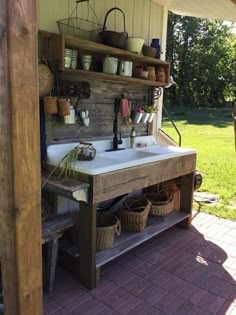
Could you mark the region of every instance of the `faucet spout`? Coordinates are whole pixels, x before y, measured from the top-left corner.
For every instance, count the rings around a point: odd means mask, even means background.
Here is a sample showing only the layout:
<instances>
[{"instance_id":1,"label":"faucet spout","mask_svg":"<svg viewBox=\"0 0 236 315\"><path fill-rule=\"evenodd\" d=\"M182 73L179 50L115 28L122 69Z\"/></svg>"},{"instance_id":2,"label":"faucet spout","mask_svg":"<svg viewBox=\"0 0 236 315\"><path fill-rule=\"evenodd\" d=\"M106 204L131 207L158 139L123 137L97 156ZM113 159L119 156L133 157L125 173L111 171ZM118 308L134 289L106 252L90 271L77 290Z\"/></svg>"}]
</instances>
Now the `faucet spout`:
<instances>
[{"instance_id":1,"label":"faucet spout","mask_svg":"<svg viewBox=\"0 0 236 315\"><path fill-rule=\"evenodd\" d=\"M114 133L113 140L113 148L110 150L106 150L109 151L123 150L125 148L118 148L118 145L122 144L123 142L121 138L121 132L120 135L119 139L118 137L118 122L119 104L119 99L117 98L115 98L115 104L114 111L115 115L113 125L113 135Z\"/></svg>"}]
</instances>

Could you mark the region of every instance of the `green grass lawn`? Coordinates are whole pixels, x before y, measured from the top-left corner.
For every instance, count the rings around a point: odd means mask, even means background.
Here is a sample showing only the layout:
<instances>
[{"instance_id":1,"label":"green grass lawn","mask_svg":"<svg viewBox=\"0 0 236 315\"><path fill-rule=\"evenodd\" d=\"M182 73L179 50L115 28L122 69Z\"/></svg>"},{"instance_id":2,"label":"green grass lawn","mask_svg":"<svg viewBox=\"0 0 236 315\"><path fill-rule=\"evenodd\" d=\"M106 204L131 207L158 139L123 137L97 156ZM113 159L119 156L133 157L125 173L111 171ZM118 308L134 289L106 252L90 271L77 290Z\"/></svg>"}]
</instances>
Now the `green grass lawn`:
<instances>
[{"instance_id":1,"label":"green grass lawn","mask_svg":"<svg viewBox=\"0 0 236 315\"><path fill-rule=\"evenodd\" d=\"M177 126L182 136L182 146L196 149L197 153L197 169L203 174L203 183L199 190L219 195L219 203L216 205L207 205L203 203L194 203L194 209L213 214L217 216L229 219L236 220L236 153L234 145L234 134L231 113L231 108L211 109L202 108L196 109L185 109L169 108L168 110ZM162 129L167 133L178 143L178 138L168 119L164 117Z\"/></svg>"}]
</instances>

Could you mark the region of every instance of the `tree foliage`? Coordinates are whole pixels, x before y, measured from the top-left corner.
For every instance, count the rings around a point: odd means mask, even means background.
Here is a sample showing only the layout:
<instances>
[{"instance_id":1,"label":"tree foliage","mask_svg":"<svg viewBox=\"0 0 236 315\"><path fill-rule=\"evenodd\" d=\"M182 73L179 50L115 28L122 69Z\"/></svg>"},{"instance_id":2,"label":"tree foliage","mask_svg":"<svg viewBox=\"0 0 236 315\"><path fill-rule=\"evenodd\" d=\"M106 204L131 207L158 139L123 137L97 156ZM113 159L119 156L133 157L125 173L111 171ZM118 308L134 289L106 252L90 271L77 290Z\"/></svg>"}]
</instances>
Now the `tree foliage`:
<instances>
[{"instance_id":1,"label":"tree foliage","mask_svg":"<svg viewBox=\"0 0 236 315\"><path fill-rule=\"evenodd\" d=\"M234 101L236 98L236 37L233 31L232 25L228 25L221 21L210 20L176 15L169 12L167 40L167 59L171 64L171 74L178 85L165 91L165 102L175 105L182 105L189 106L193 105L206 106L213 106L222 105L229 101Z\"/></svg>"}]
</instances>

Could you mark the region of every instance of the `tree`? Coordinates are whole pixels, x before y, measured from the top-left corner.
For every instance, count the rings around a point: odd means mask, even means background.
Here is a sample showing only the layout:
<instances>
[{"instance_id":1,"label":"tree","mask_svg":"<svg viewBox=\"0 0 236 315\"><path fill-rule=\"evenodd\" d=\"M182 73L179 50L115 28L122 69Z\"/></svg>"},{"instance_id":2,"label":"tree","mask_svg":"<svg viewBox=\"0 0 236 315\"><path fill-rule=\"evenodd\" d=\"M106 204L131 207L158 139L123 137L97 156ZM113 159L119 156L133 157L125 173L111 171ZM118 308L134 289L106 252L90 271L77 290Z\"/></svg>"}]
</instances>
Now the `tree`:
<instances>
[{"instance_id":1,"label":"tree","mask_svg":"<svg viewBox=\"0 0 236 315\"><path fill-rule=\"evenodd\" d=\"M201 106L208 105L221 105L236 98L236 88L234 82L236 82L236 36L233 34L231 25L226 25L224 22L176 15L169 12L167 40L167 58L171 63L171 73L177 83L177 87L172 87L166 91L165 101L175 105L185 105L192 106L197 105Z\"/></svg>"}]
</instances>

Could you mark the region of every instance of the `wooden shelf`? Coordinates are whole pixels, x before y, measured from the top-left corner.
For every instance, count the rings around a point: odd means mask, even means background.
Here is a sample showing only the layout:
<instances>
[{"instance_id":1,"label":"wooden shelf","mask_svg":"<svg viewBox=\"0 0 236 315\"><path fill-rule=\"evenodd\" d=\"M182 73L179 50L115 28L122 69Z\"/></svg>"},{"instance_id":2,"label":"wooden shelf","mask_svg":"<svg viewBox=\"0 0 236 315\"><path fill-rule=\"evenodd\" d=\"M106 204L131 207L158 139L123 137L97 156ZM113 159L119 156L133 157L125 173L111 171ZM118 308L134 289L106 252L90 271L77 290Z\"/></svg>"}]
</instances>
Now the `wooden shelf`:
<instances>
[{"instance_id":1,"label":"wooden shelf","mask_svg":"<svg viewBox=\"0 0 236 315\"><path fill-rule=\"evenodd\" d=\"M63 72L63 74L70 74L80 75L84 77L99 80L106 80L110 81L123 83L128 84L136 84L148 86L160 87L164 87L168 85L170 72L170 63L165 61L137 54L124 50L112 47L91 41L80 38L67 35L57 34L53 34L50 39L49 53L52 64L59 64L59 70ZM133 62L133 66L141 65L146 66L153 66L157 69L159 65L163 67L166 75L166 82L164 83L136 78L132 77L127 77L116 75L112 75L100 72L79 70L65 69L64 66L64 56L65 48L74 49L78 50L79 56L85 54L92 54L94 59L98 58L100 63L104 57L108 55L116 57L120 60L125 60Z\"/></svg>"},{"instance_id":2,"label":"wooden shelf","mask_svg":"<svg viewBox=\"0 0 236 315\"><path fill-rule=\"evenodd\" d=\"M142 63L144 63L156 65L169 65L169 62L163 61L162 60L137 54L129 51L116 48L105 45L95 42L76 37L65 35L61 35L66 48L81 49L87 50L93 52L105 55L110 55L127 60L136 61Z\"/></svg>"},{"instance_id":3,"label":"wooden shelf","mask_svg":"<svg viewBox=\"0 0 236 315\"><path fill-rule=\"evenodd\" d=\"M97 252L96 259L96 266L99 267L103 265L124 253L142 243L156 235L171 227L189 217L190 214L183 212L175 212L164 218L149 217L147 225L144 231L140 233L122 232L119 237L115 237L113 245L111 249L104 250Z\"/></svg>"},{"instance_id":4,"label":"wooden shelf","mask_svg":"<svg viewBox=\"0 0 236 315\"><path fill-rule=\"evenodd\" d=\"M147 225L144 231L140 233L124 232L123 230L120 236L115 237L113 245L111 248L105 250L97 251L96 258L96 267L99 267L119 256L149 239L189 217L191 214L183 212L174 212L164 218L153 217L149 217L148 220ZM76 259L80 258L79 257L79 249L75 246L70 243L66 239L60 241L60 247L63 252Z\"/></svg>"},{"instance_id":5,"label":"wooden shelf","mask_svg":"<svg viewBox=\"0 0 236 315\"><path fill-rule=\"evenodd\" d=\"M159 87L165 87L167 83L163 83L155 81L145 80L137 78L131 77L126 77L118 75L115 75L98 72L91 71L77 70L65 69L67 70L62 70L63 74L77 75L84 79L84 77L88 78L107 81L113 81L130 84L139 84L148 86Z\"/></svg>"}]
</instances>

